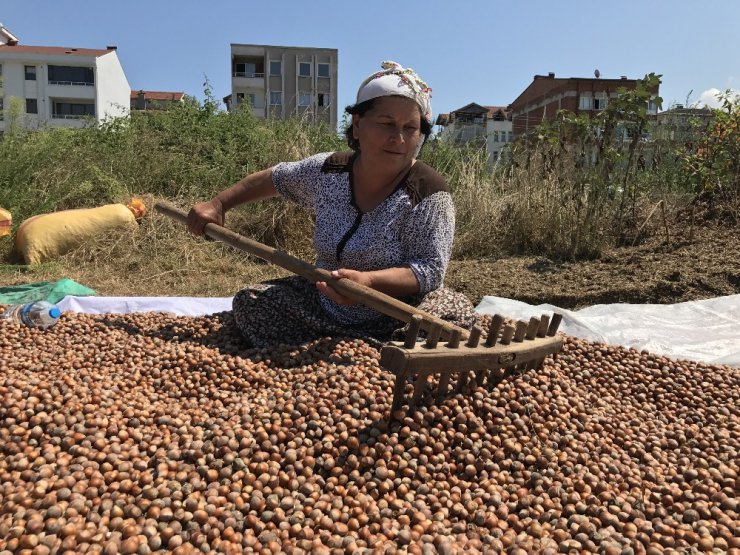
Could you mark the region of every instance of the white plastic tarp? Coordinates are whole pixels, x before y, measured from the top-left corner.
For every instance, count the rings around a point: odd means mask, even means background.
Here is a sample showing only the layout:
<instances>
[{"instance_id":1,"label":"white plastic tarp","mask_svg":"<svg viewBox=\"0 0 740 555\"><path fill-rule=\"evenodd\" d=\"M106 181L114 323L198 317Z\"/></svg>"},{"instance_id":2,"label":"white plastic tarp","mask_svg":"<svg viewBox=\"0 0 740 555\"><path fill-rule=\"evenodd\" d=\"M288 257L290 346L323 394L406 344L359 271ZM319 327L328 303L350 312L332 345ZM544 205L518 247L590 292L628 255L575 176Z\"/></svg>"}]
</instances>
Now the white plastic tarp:
<instances>
[{"instance_id":1,"label":"white plastic tarp","mask_svg":"<svg viewBox=\"0 0 740 555\"><path fill-rule=\"evenodd\" d=\"M564 314L560 330L568 334L593 341L626 346L672 357L740 367L740 294L718 298L667 305L647 304L620 304L596 305L576 311L567 310L548 304L534 306L519 301L487 295L475 309L484 314L499 313L512 319L524 319L554 312ZM67 296L58 305L62 310L91 313L169 312L177 315L196 316L231 310L232 298L154 297L77 297Z\"/></svg>"},{"instance_id":2,"label":"white plastic tarp","mask_svg":"<svg viewBox=\"0 0 740 555\"><path fill-rule=\"evenodd\" d=\"M497 313L510 318L527 320L531 317L558 312L564 316L559 330L565 333L592 341L625 346L675 358L736 366L740 366L740 294L717 298L666 305L652 304L612 304L596 305L575 311L565 310L549 304L534 305L495 296L485 296L475 310L483 314Z\"/></svg>"},{"instance_id":3,"label":"white plastic tarp","mask_svg":"<svg viewBox=\"0 0 740 555\"><path fill-rule=\"evenodd\" d=\"M200 297L127 297L67 296L56 305L63 311L68 311L97 314L106 313L162 312L167 312L183 316L200 316L232 310L232 297Z\"/></svg>"}]
</instances>

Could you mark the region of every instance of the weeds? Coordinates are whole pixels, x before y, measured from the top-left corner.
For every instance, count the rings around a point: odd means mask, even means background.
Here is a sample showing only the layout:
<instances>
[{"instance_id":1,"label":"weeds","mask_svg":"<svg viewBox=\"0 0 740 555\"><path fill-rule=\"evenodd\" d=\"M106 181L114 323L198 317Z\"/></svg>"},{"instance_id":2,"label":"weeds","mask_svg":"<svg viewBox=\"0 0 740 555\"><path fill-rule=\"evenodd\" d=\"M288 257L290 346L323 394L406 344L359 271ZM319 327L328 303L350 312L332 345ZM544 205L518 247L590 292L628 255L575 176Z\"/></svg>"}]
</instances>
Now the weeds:
<instances>
[{"instance_id":1,"label":"weeds","mask_svg":"<svg viewBox=\"0 0 740 555\"><path fill-rule=\"evenodd\" d=\"M738 199L737 138L738 105L729 101L712 132L700 145L703 150L682 151L673 144L644 140L649 123L644 112L645 90L615 100L596 120L565 113L518 144L492 169L484 152L432 139L421 156L449 181L458 215L454 258L482 258L531 253L556 260L598 257L605 247L638 242L660 227L658 215L680 209L687 196L703 191L722 191L725 196ZM217 110L212 102L199 103L192 100L173 110L145 113L81 129L46 129L30 133L15 125L0 140L0 206L11 210L16 225L35 214L128 201L131 196L145 197L149 208L157 198L168 198L184 208L211 196L246 175L282 161L297 160L318 152L346 149L343 138L327 127L296 119L264 121L254 118L248 109L228 113ZM49 265L30 268L19 265L8 239L0 239L0 279L6 283L54 278L60 274L77 278L102 292L115 291L120 294L231 294L242 284L284 273L218 244L189 237L181 227L150 214L137 231L99 238ZM274 199L231 211L226 224L237 231L311 261L313 216L299 207ZM647 76L642 88L654 87L656 76Z\"/></svg>"}]
</instances>

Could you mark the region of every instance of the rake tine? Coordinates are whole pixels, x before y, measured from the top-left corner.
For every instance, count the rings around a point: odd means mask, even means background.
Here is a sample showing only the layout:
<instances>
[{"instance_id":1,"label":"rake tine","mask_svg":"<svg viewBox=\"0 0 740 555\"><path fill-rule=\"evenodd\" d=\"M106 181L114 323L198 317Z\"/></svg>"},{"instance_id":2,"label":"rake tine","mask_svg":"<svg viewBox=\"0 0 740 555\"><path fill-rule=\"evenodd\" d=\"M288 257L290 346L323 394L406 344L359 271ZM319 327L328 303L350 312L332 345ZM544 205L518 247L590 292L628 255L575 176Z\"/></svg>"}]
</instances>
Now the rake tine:
<instances>
[{"instance_id":1,"label":"rake tine","mask_svg":"<svg viewBox=\"0 0 740 555\"><path fill-rule=\"evenodd\" d=\"M468 340L466 344L468 347L473 348L477 347L482 333L482 329L478 326L474 325L471 330Z\"/></svg>"},{"instance_id":2,"label":"rake tine","mask_svg":"<svg viewBox=\"0 0 740 555\"><path fill-rule=\"evenodd\" d=\"M537 337L542 338L546 336L550 319L549 315L543 314L540 320L540 325L537 333Z\"/></svg>"},{"instance_id":3,"label":"rake tine","mask_svg":"<svg viewBox=\"0 0 740 555\"><path fill-rule=\"evenodd\" d=\"M411 410L417 405L421 398L423 394L428 381L428 374L419 374L414 383L414 390L412 398L409 404L409 410Z\"/></svg>"},{"instance_id":4,"label":"rake tine","mask_svg":"<svg viewBox=\"0 0 740 555\"><path fill-rule=\"evenodd\" d=\"M448 385L450 380L450 374L446 372L443 372L440 377L440 378L437 390L436 402L439 403L447 393L448 389Z\"/></svg>"},{"instance_id":5,"label":"rake tine","mask_svg":"<svg viewBox=\"0 0 740 555\"><path fill-rule=\"evenodd\" d=\"M527 340L534 340L541 325L540 320L535 317L531 317L526 331L525 338ZM533 361L528 362L517 365L517 370L522 371L533 368Z\"/></svg>"},{"instance_id":6,"label":"rake tine","mask_svg":"<svg viewBox=\"0 0 740 555\"><path fill-rule=\"evenodd\" d=\"M479 387L482 387L488 374L488 373L487 369L480 369L475 372L475 378L476 382Z\"/></svg>"},{"instance_id":7,"label":"rake tine","mask_svg":"<svg viewBox=\"0 0 740 555\"><path fill-rule=\"evenodd\" d=\"M402 402L405 389L406 381L407 377L406 372L400 372L396 377L393 394L393 398L391 410L391 415L401 407Z\"/></svg>"},{"instance_id":8,"label":"rake tine","mask_svg":"<svg viewBox=\"0 0 740 555\"><path fill-rule=\"evenodd\" d=\"M489 329L487 338L485 344L486 346L491 347L495 346L498 336L499 331L503 323L504 318L500 314L495 314L491 322Z\"/></svg>"},{"instance_id":9,"label":"rake tine","mask_svg":"<svg viewBox=\"0 0 740 555\"><path fill-rule=\"evenodd\" d=\"M457 383L455 387L455 392L458 393L462 392L462 391L467 384L469 379L470 371L465 371L460 373Z\"/></svg>"},{"instance_id":10,"label":"rake tine","mask_svg":"<svg viewBox=\"0 0 740 555\"><path fill-rule=\"evenodd\" d=\"M409 326L407 330L404 343L404 347L408 349L413 348L416 342L422 321L422 317L419 315L413 315L409 323Z\"/></svg>"},{"instance_id":11,"label":"rake tine","mask_svg":"<svg viewBox=\"0 0 740 555\"><path fill-rule=\"evenodd\" d=\"M501 380L506 374L506 368L496 368L488 374L488 391L493 391L493 389Z\"/></svg>"},{"instance_id":12,"label":"rake tine","mask_svg":"<svg viewBox=\"0 0 740 555\"><path fill-rule=\"evenodd\" d=\"M426 348L436 348L439 341L442 330L441 326L434 324L429 331L425 345Z\"/></svg>"},{"instance_id":13,"label":"rake tine","mask_svg":"<svg viewBox=\"0 0 740 555\"><path fill-rule=\"evenodd\" d=\"M448 341L447 346L449 348L455 348L453 349L459 348L460 341L461 337L461 331L456 329L451 332L451 335Z\"/></svg>"},{"instance_id":14,"label":"rake tine","mask_svg":"<svg viewBox=\"0 0 740 555\"><path fill-rule=\"evenodd\" d=\"M535 317L531 317L526 331L526 336L525 336L527 340L531 340L535 339L538 330L540 325L539 319Z\"/></svg>"},{"instance_id":15,"label":"rake tine","mask_svg":"<svg viewBox=\"0 0 740 555\"><path fill-rule=\"evenodd\" d=\"M516 328L513 340L515 342L523 342L527 329L528 324L522 320L516 322Z\"/></svg>"},{"instance_id":16,"label":"rake tine","mask_svg":"<svg viewBox=\"0 0 740 555\"><path fill-rule=\"evenodd\" d=\"M562 320L562 314L554 313L548 329L547 336L552 337L556 334L560 324Z\"/></svg>"},{"instance_id":17,"label":"rake tine","mask_svg":"<svg viewBox=\"0 0 740 555\"><path fill-rule=\"evenodd\" d=\"M504 326L504 328L500 342L501 344L506 345L510 344L515 332L515 328L510 325Z\"/></svg>"}]
</instances>

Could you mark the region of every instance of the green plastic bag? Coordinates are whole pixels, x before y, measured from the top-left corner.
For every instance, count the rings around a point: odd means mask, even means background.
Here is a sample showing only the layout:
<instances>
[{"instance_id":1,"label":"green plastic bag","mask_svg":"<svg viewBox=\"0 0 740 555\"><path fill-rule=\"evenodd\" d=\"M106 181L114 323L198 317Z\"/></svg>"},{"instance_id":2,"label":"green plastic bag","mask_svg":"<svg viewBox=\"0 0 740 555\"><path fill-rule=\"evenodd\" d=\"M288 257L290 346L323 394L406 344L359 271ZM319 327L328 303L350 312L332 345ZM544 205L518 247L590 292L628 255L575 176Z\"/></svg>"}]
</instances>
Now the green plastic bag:
<instances>
[{"instance_id":1,"label":"green plastic bag","mask_svg":"<svg viewBox=\"0 0 740 555\"><path fill-rule=\"evenodd\" d=\"M87 296L96 295L95 291L68 278L65 278L55 282L49 281L40 282L3 287L0 287L0 304L21 304L41 300L45 300L51 303L55 304L68 295L81 296Z\"/></svg>"}]
</instances>

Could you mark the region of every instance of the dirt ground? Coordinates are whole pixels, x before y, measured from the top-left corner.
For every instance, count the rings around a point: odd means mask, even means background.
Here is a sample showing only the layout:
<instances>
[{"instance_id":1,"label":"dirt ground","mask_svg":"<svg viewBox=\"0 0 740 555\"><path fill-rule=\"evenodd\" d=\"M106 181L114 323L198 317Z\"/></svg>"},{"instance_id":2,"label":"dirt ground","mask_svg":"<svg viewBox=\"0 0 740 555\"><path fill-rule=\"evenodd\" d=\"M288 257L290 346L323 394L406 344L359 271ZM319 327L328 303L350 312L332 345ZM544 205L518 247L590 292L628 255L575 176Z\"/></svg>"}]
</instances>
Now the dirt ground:
<instances>
[{"instance_id":1,"label":"dirt ground","mask_svg":"<svg viewBox=\"0 0 740 555\"><path fill-rule=\"evenodd\" d=\"M613 248L598 260L569 263L556 263L546 258L531 256L469 261L453 261L447 275L447 285L466 294L477 304L485 294L520 300L532 304L549 303L563 308L574 309L596 304L617 303L655 303L666 304L715 297L740 293L740 228L711 226L694 229L692 238L690 230L678 228L669 230L667 242L665 234L653 237L646 243L631 247Z\"/></svg>"}]
</instances>

